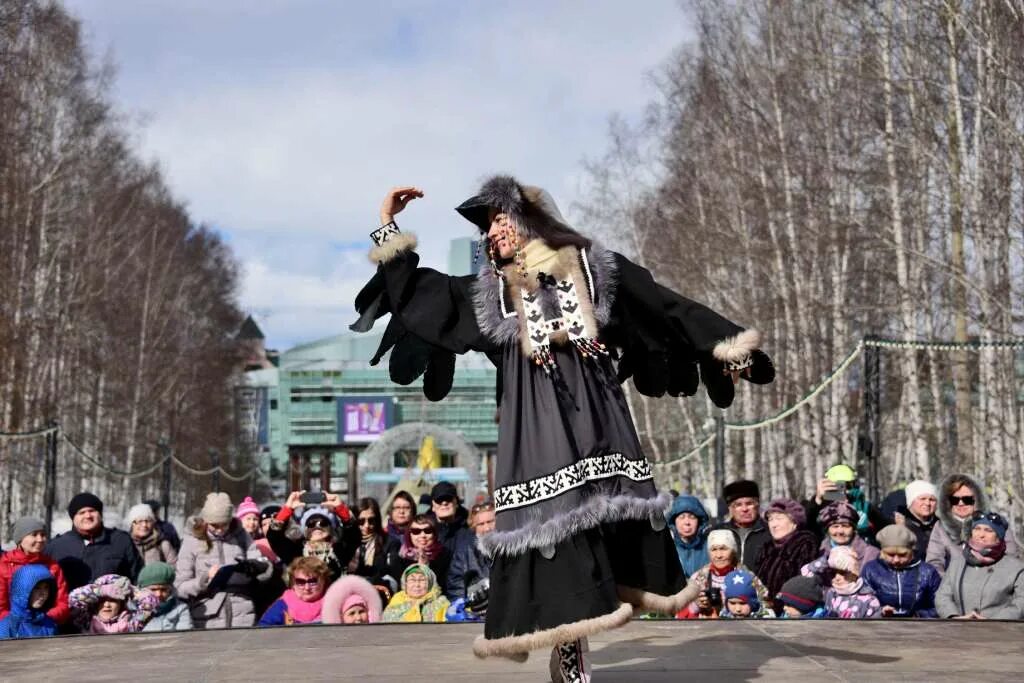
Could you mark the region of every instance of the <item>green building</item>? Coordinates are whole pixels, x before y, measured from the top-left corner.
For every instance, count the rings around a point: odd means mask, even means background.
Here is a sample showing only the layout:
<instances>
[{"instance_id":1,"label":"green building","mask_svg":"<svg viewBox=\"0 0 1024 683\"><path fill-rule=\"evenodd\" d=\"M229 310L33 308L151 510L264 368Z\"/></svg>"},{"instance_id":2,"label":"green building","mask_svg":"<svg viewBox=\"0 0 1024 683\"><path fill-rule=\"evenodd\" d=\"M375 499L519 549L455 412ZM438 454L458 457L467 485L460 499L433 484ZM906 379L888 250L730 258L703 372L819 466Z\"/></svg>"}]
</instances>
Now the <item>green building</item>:
<instances>
[{"instance_id":1,"label":"green building","mask_svg":"<svg viewBox=\"0 0 1024 683\"><path fill-rule=\"evenodd\" d=\"M349 478L358 472L356 490L382 496L382 490L367 483L367 475L379 482L387 478L390 468L358 461L361 454L387 429L409 423L429 423L457 433L481 454L475 462L460 462L455 452L442 449L442 466L473 471L464 481L487 481L487 456L493 452L497 442L495 368L481 353L458 356L452 390L442 402L430 402L422 395L422 378L407 387L390 382L386 357L374 368L368 363L378 347L385 326L381 320L370 334L345 333L310 342L270 356L273 362L259 364L258 355L263 351L262 334L251 317L243 326L244 337L253 350L237 394L240 448L257 450L264 454L267 472L276 497L295 487L322 486L352 494ZM474 270L475 240L467 238L451 241L448 270L453 274L468 274ZM400 468L409 463L410 452L396 452L392 466Z\"/></svg>"}]
</instances>

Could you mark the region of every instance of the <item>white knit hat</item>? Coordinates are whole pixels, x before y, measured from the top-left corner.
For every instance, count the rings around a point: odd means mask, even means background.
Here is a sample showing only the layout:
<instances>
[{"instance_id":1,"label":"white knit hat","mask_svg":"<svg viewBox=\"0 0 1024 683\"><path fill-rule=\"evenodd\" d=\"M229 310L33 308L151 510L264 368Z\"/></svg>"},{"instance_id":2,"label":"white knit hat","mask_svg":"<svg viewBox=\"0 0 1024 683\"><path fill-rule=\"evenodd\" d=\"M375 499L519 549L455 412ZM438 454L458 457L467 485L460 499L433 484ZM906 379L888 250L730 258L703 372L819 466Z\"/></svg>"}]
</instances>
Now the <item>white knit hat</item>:
<instances>
[{"instance_id":1,"label":"white knit hat","mask_svg":"<svg viewBox=\"0 0 1024 683\"><path fill-rule=\"evenodd\" d=\"M710 532L707 541L707 547L709 550L715 547L725 546L731 549L734 553L738 553L738 548L735 536L733 532L727 529L718 529Z\"/></svg>"},{"instance_id":2,"label":"white knit hat","mask_svg":"<svg viewBox=\"0 0 1024 683\"><path fill-rule=\"evenodd\" d=\"M860 570L859 563L852 550L849 546L835 546L830 550L828 558L828 566L834 569L860 575Z\"/></svg>"},{"instance_id":3,"label":"white knit hat","mask_svg":"<svg viewBox=\"0 0 1024 683\"><path fill-rule=\"evenodd\" d=\"M919 497L923 495L929 495L935 497L938 501L938 490L936 486L927 481L921 480L915 480L905 487L906 504L908 507Z\"/></svg>"},{"instance_id":4,"label":"white knit hat","mask_svg":"<svg viewBox=\"0 0 1024 683\"><path fill-rule=\"evenodd\" d=\"M148 504L141 503L133 506L129 509L126 519L126 523L130 525L136 521L147 519L155 521L155 515L152 509Z\"/></svg>"}]
</instances>

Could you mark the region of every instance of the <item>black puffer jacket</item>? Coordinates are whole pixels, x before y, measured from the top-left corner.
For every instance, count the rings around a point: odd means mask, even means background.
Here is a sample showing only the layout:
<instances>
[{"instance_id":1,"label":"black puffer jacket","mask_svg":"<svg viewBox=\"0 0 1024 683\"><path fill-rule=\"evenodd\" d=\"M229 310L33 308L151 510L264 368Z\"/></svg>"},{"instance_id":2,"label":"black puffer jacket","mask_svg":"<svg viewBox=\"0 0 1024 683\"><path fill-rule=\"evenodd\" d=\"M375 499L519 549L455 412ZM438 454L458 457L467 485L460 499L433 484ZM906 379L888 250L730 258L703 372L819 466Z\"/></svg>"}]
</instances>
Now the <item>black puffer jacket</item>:
<instances>
[{"instance_id":1,"label":"black puffer jacket","mask_svg":"<svg viewBox=\"0 0 1024 683\"><path fill-rule=\"evenodd\" d=\"M44 552L55 560L61 568L69 590L83 586L106 574L116 574L127 577L134 583L143 565L142 560L129 534L124 531L104 527L99 535L87 544L86 539L73 529L52 539L47 545Z\"/></svg>"}]
</instances>

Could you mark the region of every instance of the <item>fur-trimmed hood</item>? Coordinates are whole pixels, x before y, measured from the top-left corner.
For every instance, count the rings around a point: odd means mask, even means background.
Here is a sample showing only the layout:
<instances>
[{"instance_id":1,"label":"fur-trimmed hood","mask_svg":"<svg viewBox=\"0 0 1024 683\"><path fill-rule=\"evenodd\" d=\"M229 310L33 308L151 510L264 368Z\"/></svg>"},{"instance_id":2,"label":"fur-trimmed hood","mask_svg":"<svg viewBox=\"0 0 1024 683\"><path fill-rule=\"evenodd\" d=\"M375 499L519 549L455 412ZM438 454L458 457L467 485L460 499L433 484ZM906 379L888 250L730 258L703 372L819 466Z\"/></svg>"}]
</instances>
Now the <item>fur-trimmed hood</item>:
<instances>
[{"instance_id":1,"label":"fur-trimmed hood","mask_svg":"<svg viewBox=\"0 0 1024 683\"><path fill-rule=\"evenodd\" d=\"M383 610L382 602L379 591L364 578L356 575L345 575L335 581L327 591L323 599L321 614L322 622L328 624L338 624L342 623L341 609L345 601L353 594L359 595L366 603L370 623L377 623L381 621Z\"/></svg>"},{"instance_id":2,"label":"fur-trimmed hood","mask_svg":"<svg viewBox=\"0 0 1024 683\"><path fill-rule=\"evenodd\" d=\"M976 500L975 507L977 511L988 511L988 500L983 488L977 479L964 473L954 473L945 477L941 482L938 488L939 494L936 515L951 539L958 543L961 538L963 524L955 518L952 512L952 506L947 492L948 488L955 479L963 479L972 490Z\"/></svg>"}]
</instances>

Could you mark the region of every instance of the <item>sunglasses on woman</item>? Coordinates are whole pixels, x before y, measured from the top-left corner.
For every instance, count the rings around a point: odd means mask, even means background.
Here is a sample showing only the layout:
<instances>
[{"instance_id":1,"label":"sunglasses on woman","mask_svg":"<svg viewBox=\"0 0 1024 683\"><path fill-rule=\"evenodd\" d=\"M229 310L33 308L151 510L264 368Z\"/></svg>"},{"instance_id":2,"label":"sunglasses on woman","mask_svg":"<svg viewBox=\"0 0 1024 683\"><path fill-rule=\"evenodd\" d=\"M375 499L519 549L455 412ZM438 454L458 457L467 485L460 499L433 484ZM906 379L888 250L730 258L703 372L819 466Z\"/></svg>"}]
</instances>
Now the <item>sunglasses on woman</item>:
<instances>
[{"instance_id":1,"label":"sunglasses on woman","mask_svg":"<svg viewBox=\"0 0 1024 683\"><path fill-rule=\"evenodd\" d=\"M950 495L949 498L952 505L966 505L973 506L976 501L975 496L971 495L961 496Z\"/></svg>"},{"instance_id":2,"label":"sunglasses on woman","mask_svg":"<svg viewBox=\"0 0 1024 683\"><path fill-rule=\"evenodd\" d=\"M375 525L377 521L375 517L359 517L358 522L359 526Z\"/></svg>"},{"instance_id":3,"label":"sunglasses on woman","mask_svg":"<svg viewBox=\"0 0 1024 683\"><path fill-rule=\"evenodd\" d=\"M319 577L305 578L293 578L293 584L296 586L310 587L314 587L318 585L320 581Z\"/></svg>"},{"instance_id":4,"label":"sunglasses on woman","mask_svg":"<svg viewBox=\"0 0 1024 683\"><path fill-rule=\"evenodd\" d=\"M429 528L421 528L412 527L410 530L410 534L414 536L424 534L433 535L433 530Z\"/></svg>"},{"instance_id":5,"label":"sunglasses on woman","mask_svg":"<svg viewBox=\"0 0 1024 683\"><path fill-rule=\"evenodd\" d=\"M320 529L325 530L330 529L330 523L324 520L315 519L310 521L306 524L306 529L312 530L313 529Z\"/></svg>"}]
</instances>

